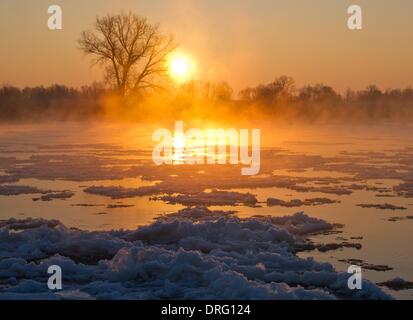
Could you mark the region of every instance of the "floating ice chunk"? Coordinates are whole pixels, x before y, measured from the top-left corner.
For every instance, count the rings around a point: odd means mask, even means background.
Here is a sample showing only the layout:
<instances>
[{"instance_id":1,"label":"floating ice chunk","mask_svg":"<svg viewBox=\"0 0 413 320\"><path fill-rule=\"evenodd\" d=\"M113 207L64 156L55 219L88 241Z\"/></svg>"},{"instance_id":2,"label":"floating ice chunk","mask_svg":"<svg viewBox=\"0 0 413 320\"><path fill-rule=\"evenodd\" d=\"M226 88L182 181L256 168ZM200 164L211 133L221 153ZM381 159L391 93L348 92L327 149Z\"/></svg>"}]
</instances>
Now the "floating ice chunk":
<instances>
[{"instance_id":1,"label":"floating ice chunk","mask_svg":"<svg viewBox=\"0 0 413 320\"><path fill-rule=\"evenodd\" d=\"M8 196L12 196L26 194L31 194L46 193L49 191L42 190L35 187L20 185L0 185L0 195Z\"/></svg>"},{"instance_id":2,"label":"floating ice chunk","mask_svg":"<svg viewBox=\"0 0 413 320\"><path fill-rule=\"evenodd\" d=\"M326 198L315 198L307 199L303 200L295 199L289 201L285 201L280 199L271 198L267 198L267 206L271 207L272 206L294 207L309 206L314 206L327 204L331 204L340 203L340 201L333 200Z\"/></svg>"},{"instance_id":3,"label":"floating ice chunk","mask_svg":"<svg viewBox=\"0 0 413 320\"><path fill-rule=\"evenodd\" d=\"M399 210L407 210L407 208L406 207L398 206L386 203L384 204L358 204L357 206L361 207L362 208L373 208L383 210L394 210L392 211Z\"/></svg>"},{"instance_id":4,"label":"floating ice chunk","mask_svg":"<svg viewBox=\"0 0 413 320\"><path fill-rule=\"evenodd\" d=\"M397 291L402 290L406 290L413 289L413 282L409 281L407 281L399 277L397 277L391 280L379 283L377 284L380 286L384 286Z\"/></svg>"},{"instance_id":5,"label":"floating ice chunk","mask_svg":"<svg viewBox=\"0 0 413 320\"><path fill-rule=\"evenodd\" d=\"M258 201L254 195L250 193L246 193L223 191L213 190L210 192L204 192L192 194L182 194L174 196L170 195L170 196L153 197L152 200L161 200L167 202L171 204L181 204L187 206L195 206L199 205L210 206L231 206L242 205L255 207Z\"/></svg>"},{"instance_id":6,"label":"floating ice chunk","mask_svg":"<svg viewBox=\"0 0 413 320\"><path fill-rule=\"evenodd\" d=\"M46 194L42 196L39 198L33 198L33 201L39 201L37 200L46 201L51 201L55 199L65 200L71 198L75 195L73 192L69 191L62 191L64 192L50 193Z\"/></svg>"},{"instance_id":7,"label":"floating ice chunk","mask_svg":"<svg viewBox=\"0 0 413 320\"><path fill-rule=\"evenodd\" d=\"M319 219L309 217L303 213L282 217L255 217L244 219L236 217L233 212L211 211L204 207L194 207L161 217L151 224L131 231L90 232L67 228L59 222L36 219L0 221L0 299L333 299L340 298L387 299L392 298L374 284L364 280L362 291L350 291L347 286L349 274L336 272L331 264L318 262L311 258L303 259L294 254L298 248L307 242L306 237L309 233L333 230L336 226ZM51 265L58 265L62 268L64 292L54 293L44 290L47 279L47 268Z\"/></svg>"},{"instance_id":8,"label":"floating ice chunk","mask_svg":"<svg viewBox=\"0 0 413 320\"><path fill-rule=\"evenodd\" d=\"M159 193L159 191L156 186L147 186L136 188L127 188L120 186L92 186L85 189L84 188L84 192L92 194L110 197L113 199L119 199L136 197L147 196Z\"/></svg>"}]
</instances>

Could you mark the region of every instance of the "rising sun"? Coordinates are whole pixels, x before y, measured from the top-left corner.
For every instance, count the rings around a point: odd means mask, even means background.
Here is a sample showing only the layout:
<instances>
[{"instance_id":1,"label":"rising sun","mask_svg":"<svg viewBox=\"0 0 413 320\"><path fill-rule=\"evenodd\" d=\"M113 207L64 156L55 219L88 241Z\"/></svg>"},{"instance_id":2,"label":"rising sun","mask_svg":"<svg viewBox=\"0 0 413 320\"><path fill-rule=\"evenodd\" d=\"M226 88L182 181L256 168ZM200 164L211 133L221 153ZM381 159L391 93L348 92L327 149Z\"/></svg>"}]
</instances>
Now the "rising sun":
<instances>
[{"instance_id":1,"label":"rising sun","mask_svg":"<svg viewBox=\"0 0 413 320\"><path fill-rule=\"evenodd\" d=\"M169 71L172 78L177 81L184 81L189 80L190 77L193 70L192 64L191 60L187 57L182 55L176 55L172 57L171 58L169 62Z\"/></svg>"}]
</instances>

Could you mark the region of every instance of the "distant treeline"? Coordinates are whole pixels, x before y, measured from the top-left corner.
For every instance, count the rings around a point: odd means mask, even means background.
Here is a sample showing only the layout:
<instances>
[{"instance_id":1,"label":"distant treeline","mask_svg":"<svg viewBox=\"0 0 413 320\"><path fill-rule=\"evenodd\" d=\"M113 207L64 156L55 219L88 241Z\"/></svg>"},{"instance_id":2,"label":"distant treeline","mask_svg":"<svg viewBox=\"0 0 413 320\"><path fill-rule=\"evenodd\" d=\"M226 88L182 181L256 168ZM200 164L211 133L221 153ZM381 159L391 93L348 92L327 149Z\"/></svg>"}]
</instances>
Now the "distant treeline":
<instances>
[{"instance_id":1,"label":"distant treeline","mask_svg":"<svg viewBox=\"0 0 413 320\"><path fill-rule=\"evenodd\" d=\"M224 116L261 117L310 121L323 120L341 120L356 119L360 120L395 119L413 119L413 88L381 90L373 85L358 91L348 90L343 94L336 92L332 87L321 84L307 86L297 89L294 81L291 77L281 76L271 83L244 89L236 96L230 85L224 82L216 83L194 81L181 86L154 92L142 92L137 95L117 99L113 90L107 89L102 85L96 84L79 88L71 88L60 85L19 89L15 87L7 86L0 87L0 121L11 121L51 119L65 120L97 119L118 114L127 115L137 120L160 116L213 118L220 118Z\"/></svg>"},{"instance_id":2,"label":"distant treeline","mask_svg":"<svg viewBox=\"0 0 413 320\"><path fill-rule=\"evenodd\" d=\"M286 117L293 117L305 120L312 120L323 119L327 120L354 119L364 120L387 119L408 119L413 117L413 89L409 87L404 89L388 89L384 91L380 90L377 86L371 85L362 90L348 90L343 94L336 92L332 87L323 84L309 85L296 90L293 78L283 76L268 84L242 90L239 94L240 100L246 105L258 106L258 109L268 113Z\"/></svg>"},{"instance_id":3,"label":"distant treeline","mask_svg":"<svg viewBox=\"0 0 413 320\"><path fill-rule=\"evenodd\" d=\"M89 86L84 86L80 88L70 88L63 85L55 85L47 87L40 86L38 87L27 87L22 89L10 86L4 86L0 88L0 121L26 120L57 119L81 119L98 116L103 112L103 99L107 93L104 87L98 84L94 84Z\"/></svg>"}]
</instances>

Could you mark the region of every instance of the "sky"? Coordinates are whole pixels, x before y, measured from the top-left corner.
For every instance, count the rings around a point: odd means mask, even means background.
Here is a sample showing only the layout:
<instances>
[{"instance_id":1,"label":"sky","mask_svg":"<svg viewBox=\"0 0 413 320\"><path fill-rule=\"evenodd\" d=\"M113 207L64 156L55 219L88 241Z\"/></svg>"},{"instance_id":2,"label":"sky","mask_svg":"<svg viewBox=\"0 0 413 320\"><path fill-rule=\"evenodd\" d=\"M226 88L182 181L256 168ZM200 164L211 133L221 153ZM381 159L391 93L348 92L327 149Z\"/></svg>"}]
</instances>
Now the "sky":
<instances>
[{"instance_id":1,"label":"sky","mask_svg":"<svg viewBox=\"0 0 413 320\"><path fill-rule=\"evenodd\" d=\"M413 85L413 1L408 0L253 0L88 0L0 0L0 85L31 86L59 83L75 87L101 80L102 74L98 67L91 67L90 59L78 49L77 39L82 31L91 28L97 15L131 10L155 23L159 22L164 33L172 33L180 44L180 50L192 58L198 67L196 77L203 80L228 82L237 90L263 83L267 83L282 75L293 76L298 86L320 83L329 84L341 92L348 88L359 89L375 83L382 89L393 87L405 87ZM352 31L347 28L347 7L352 4L359 4L363 10L363 30ZM59 4L63 10L63 30L50 31L47 27L48 5Z\"/></svg>"}]
</instances>

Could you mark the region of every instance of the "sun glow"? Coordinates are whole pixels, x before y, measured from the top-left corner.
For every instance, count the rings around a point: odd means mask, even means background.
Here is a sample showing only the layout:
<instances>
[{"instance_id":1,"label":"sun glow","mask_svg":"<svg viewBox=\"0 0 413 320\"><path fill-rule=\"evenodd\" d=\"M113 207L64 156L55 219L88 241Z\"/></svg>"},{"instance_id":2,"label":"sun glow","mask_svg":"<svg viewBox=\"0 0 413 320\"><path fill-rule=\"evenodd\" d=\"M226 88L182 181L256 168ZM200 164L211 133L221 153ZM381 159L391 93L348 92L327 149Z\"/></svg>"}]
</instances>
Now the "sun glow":
<instances>
[{"instance_id":1,"label":"sun glow","mask_svg":"<svg viewBox=\"0 0 413 320\"><path fill-rule=\"evenodd\" d=\"M176 58L178 59L173 60L171 64L171 69L173 73L173 74L181 76L186 74L188 71L188 67L189 69L188 62L184 59L180 58Z\"/></svg>"},{"instance_id":2,"label":"sun glow","mask_svg":"<svg viewBox=\"0 0 413 320\"><path fill-rule=\"evenodd\" d=\"M179 82L186 81L190 80L191 76L192 76L194 71L194 67L193 63L190 58L184 55L180 54L175 54L170 58L169 63L169 72L171 76L174 80Z\"/></svg>"}]
</instances>

